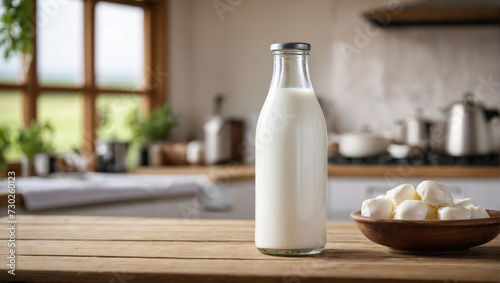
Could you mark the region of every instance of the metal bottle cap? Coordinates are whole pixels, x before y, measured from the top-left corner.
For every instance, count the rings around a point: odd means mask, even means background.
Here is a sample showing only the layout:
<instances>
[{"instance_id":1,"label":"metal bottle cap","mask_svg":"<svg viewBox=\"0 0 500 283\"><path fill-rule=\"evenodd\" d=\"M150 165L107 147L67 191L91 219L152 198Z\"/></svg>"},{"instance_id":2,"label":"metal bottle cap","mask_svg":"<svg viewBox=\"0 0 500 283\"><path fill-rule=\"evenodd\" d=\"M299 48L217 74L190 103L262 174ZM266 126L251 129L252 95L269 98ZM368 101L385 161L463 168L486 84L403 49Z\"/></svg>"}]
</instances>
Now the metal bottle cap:
<instances>
[{"instance_id":1,"label":"metal bottle cap","mask_svg":"<svg viewBox=\"0 0 500 283\"><path fill-rule=\"evenodd\" d=\"M270 49L272 51L276 50L289 49L309 50L311 49L311 45L309 43L297 42L287 42L283 43L277 43L271 44Z\"/></svg>"}]
</instances>

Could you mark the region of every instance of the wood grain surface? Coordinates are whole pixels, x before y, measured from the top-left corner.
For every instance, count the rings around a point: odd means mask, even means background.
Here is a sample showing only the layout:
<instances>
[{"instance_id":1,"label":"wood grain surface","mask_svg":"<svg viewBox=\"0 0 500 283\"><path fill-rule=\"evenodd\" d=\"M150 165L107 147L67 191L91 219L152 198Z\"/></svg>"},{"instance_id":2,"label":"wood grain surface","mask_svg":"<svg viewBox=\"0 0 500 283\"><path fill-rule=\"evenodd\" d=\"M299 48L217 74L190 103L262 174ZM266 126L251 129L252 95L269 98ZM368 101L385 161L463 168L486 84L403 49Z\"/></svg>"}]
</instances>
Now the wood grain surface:
<instances>
[{"instance_id":1,"label":"wood grain surface","mask_svg":"<svg viewBox=\"0 0 500 283\"><path fill-rule=\"evenodd\" d=\"M319 256L296 258L268 256L258 252L254 245L254 225L253 221L95 217L75 216L27 216L18 216L17 241L17 255L18 263L15 276L8 275L6 264L0 264L0 281L43 282L299 282L397 282L401 281L422 282L500 282L500 237L490 243L474 248L463 254L432 256L407 255L390 253L385 247L372 243L359 232L354 223L327 223L327 246ZM8 230L0 229L0 257L5 258L8 253L7 242ZM1 219L6 224L7 218Z\"/></svg>"}]
</instances>

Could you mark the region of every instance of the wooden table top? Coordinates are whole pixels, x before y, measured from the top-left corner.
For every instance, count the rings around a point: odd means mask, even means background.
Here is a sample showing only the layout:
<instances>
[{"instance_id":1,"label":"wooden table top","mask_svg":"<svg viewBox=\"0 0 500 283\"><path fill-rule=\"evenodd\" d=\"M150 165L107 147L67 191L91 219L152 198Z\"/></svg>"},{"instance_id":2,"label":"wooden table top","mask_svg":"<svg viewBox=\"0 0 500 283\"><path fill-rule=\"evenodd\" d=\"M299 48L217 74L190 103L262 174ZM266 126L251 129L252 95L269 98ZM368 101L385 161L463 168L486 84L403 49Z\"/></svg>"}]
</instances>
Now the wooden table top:
<instances>
[{"instance_id":1,"label":"wooden table top","mask_svg":"<svg viewBox=\"0 0 500 283\"><path fill-rule=\"evenodd\" d=\"M76 216L19 216L16 237L16 257L18 261L15 276L7 274L8 266L0 263L0 281L53 282L252 282L386 282L390 281L449 282L500 282L500 237L482 246L470 249L467 253L441 256L424 256L393 254L385 248L369 241L360 233L354 223L328 223L328 233L326 249L319 256L298 258L267 256L258 252L254 245L254 222L235 220L194 220L170 219L94 217ZM8 253L7 242L8 233L6 229L1 229L0 257L5 260ZM4 224L8 219L2 218Z\"/></svg>"}]
</instances>

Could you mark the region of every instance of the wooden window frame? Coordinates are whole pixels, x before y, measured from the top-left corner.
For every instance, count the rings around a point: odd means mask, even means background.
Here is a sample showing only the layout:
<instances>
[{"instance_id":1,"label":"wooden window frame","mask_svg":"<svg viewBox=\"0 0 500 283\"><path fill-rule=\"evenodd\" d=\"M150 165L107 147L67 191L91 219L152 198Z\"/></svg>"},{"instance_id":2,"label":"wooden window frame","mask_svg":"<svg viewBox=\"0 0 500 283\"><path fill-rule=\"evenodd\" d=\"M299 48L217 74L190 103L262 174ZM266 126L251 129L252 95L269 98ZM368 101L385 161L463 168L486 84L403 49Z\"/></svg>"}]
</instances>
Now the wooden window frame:
<instances>
[{"instance_id":1,"label":"wooden window frame","mask_svg":"<svg viewBox=\"0 0 500 283\"><path fill-rule=\"evenodd\" d=\"M167 16L168 0L146 0L142 1L128 0L83 0L84 23L84 70L83 83L80 87L40 85L38 80L37 63L37 33L35 32L32 39L34 48L32 59L29 66L18 84L0 83L0 90L15 90L21 92L22 102L22 114L24 126L28 126L33 121L37 121L37 98L44 92L60 93L71 92L80 93L83 97L83 113L84 117L82 152L87 153L94 153L97 127L96 118L96 99L99 94L110 94L110 95L127 93L140 95L142 99L142 114L148 113L153 109L159 107L164 104L167 98L167 78L166 74L167 58ZM105 2L135 6L144 8L144 83L141 89L120 89L104 87L98 87L95 77L95 7L98 2ZM34 19L36 19L37 7L36 0L32 0L34 9ZM33 21L34 28L36 32L36 21Z\"/></svg>"}]
</instances>

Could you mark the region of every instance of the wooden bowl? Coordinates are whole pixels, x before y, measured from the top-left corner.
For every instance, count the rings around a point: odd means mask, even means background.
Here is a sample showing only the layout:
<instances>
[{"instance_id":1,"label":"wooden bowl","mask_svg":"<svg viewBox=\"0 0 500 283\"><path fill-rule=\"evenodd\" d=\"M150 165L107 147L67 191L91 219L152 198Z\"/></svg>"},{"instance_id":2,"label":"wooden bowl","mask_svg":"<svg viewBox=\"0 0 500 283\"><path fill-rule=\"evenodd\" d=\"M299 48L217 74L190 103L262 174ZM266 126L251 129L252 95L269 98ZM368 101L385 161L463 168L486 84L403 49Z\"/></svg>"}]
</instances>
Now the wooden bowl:
<instances>
[{"instance_id":1,"label":"wooden bowl","mask_svg":"<svg viewBox=\"0 0 500 283\"><path fill-rule=\"evenodd\" d=\"M186 158L187 148L188 143L186 142L180 142L176 143L166 143L163 145L163 149L164 159L165 160L167 164L172 165L190 165L189 164Z\"/></svg>"},{"instance_id":2,"label":"wooden bowl","mask_svg":"<svg viewBox=\"0 0 500 283\"><path fill-rule=\"evenodd\" d=\"M401 253L424 254L437 254L463 252L472 247L484 244L494 239L500 232L500 211L491 210L487 210L490 218L463 220L423 220L419 221L386 219L367 217L362 216L360 211L353 212L350 217L356 222L359 229L366 237L375 243L389 247L392 252Z\"/></svg>"}]
</instances>

